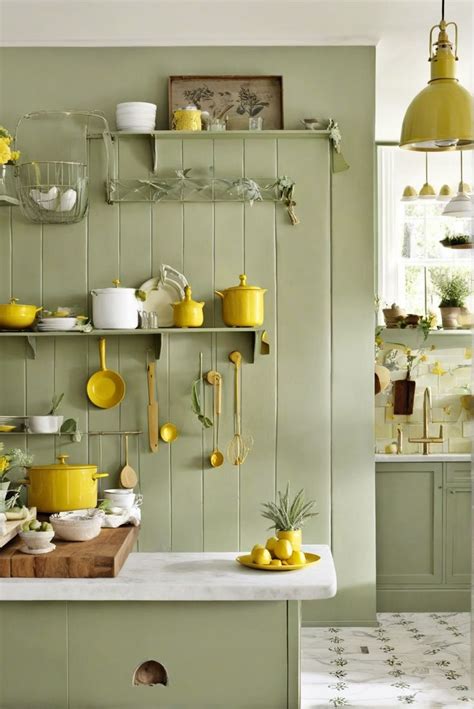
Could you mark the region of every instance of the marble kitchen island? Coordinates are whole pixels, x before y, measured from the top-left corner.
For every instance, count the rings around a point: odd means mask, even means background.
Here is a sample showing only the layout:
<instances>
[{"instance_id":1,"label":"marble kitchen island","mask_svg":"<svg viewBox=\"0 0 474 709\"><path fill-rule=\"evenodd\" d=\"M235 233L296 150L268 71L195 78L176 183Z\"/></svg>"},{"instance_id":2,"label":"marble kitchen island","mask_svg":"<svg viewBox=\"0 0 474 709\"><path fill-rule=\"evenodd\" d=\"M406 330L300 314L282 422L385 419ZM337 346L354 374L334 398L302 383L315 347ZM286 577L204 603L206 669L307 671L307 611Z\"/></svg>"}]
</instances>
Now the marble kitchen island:
<instances>
[{"instance_id":1,"label":"marble kitchen island","mask_svg":"<svg viewBox=\"0 0 474 709\"><path fill-rule=\"evenodd\" d=\"M126 708L206 709L210 707L232 709L296 709L300 702L300 601L331 598L336 592L336 575L329 546L308 546L304 549L321 556L320 562L301 571L283 572L259 572L237 565L234 553L131 553L118 578L111 579L1 579L0 584L0 624L1 650L0 707L31 708L31 696L37 697L35 707L82 709L95 707ZM133 685L135 669L147 660L156 660L166 671L168 683L153 686Z\"/></svg>"}]
</instances>

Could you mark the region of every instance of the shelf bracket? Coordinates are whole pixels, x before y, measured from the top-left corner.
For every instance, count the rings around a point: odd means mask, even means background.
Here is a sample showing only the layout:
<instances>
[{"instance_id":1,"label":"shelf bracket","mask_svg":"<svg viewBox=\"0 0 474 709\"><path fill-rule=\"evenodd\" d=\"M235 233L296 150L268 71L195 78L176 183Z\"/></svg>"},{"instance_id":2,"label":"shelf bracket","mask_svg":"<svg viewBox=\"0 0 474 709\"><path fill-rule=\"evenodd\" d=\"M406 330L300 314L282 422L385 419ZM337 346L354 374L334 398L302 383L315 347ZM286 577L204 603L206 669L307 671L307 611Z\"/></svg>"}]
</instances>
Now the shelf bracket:
<instances>
[{"instance_id":1,"label":"shelf bracket","mask_svg":"<svg viewBox=\"0 0 474 709\"><path fill-rule=\"evenodd\" d=\"M31 335L27 335L26 339L27 349L27 353L30 359L36 359L37 353L37 339L35 336Z\"/></svg>"},{"instance_id":2,"label":"shelf bracket","mask_svg":"<svg viewBox=\"0 0 474 709\"><path fill-rule=\"evenodd\" d=\"M255 362L260 355L266 355L270 354L270 344L268 336L268 332L265 330L258 330L253 333L253 361Z\"/></svg>"},{"instance_id":3,"label":"shelf bracket","mask_svg":"<svg viewBox=\"0 0 474 709\"><path fill-rule=\"evenodd\" d=\"M158 172L158 139L156 135L152 136L151 135L152 153L152 162L153 160L152 169L154 175Z\"/></svg>"},{"instance_id":4,"label":"shelf bracket","mask_svg":"<svg viewBox=\"0 0 474 709\"><path fill-rule=\"evenodd\" d=\"M159 360L161 358L162 344L162 335L163 334L159 333L158 334L154 334L153 338L154 342L154 352L155 360Z\"/></svg>"}]
</instances>

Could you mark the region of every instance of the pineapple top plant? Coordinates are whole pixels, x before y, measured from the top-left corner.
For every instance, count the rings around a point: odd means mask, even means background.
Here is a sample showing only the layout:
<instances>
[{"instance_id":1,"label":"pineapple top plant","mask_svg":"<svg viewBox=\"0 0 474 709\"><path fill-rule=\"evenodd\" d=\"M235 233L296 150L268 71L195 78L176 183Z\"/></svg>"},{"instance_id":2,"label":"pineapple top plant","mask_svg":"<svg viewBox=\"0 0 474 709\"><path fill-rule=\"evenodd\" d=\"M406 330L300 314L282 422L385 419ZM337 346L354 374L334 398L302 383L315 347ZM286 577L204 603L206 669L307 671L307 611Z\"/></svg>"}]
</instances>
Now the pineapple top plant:
<instances>
[{"instance_id":1,"label":"pineapple top plant","mask_svg":"<svg viewBox=\"0 0 474 709\"><path fill-rule=\"evenodd\" d=\"M304 489L301 489L291 501L290 496L290 486L288 482L285 492L278 491L277 496L277 502L267 502L262 504L262 516L272 522L271 528L275 528L276 532L283 531L294 531L301 530L306 520L317 515L317 512L313 511L315 504L314 500L305 501Z\"/></svg>"}]
</instances>

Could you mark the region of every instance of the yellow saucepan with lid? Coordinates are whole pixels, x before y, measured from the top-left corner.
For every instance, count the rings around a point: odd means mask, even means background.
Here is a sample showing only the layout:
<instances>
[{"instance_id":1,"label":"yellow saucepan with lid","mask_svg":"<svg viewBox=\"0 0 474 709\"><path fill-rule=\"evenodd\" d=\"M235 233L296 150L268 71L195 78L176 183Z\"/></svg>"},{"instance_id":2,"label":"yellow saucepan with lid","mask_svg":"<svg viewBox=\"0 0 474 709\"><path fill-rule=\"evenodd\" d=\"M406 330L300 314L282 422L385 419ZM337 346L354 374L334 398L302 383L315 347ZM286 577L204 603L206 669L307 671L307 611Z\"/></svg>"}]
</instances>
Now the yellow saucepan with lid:
<instances>
[{"instance_id":1,"label":"yellow saucepan with lid","mask_svg":"<svg viewBox=\"0 0 474 709\"><path fill-rule=\"evenodd\" d=\"M268 289L247 285L247 276L243 274L239 276L240 284L221 291L216 290L215 293L222 298L222 317L225 325L236 327L257 327L263 324L264 318L264 296Z\"/></svg>"},{"instance_id":2,"label":"yellow saucepan with lid","mask_svg":"<svg viewBox=\"0 0 474 709\"><path fill-rule=\"evenodd\" d=\"M68 455L63 454L58 456L59 463L47 465L33 466L28 469L28 477L20 482L26 485L28 489L28 507L37 507L38 512L46 512L50 513L97 507L97 479L107 477L109 473L98 473L96 465L82 464L67 465Z\"/></svg>"},{"instance_id":3,"label":"yellow saucepan with lid","mask_svg":"<svg viewBox=\"0 0 474 709\"><path fill-rule=\"evenodd\" d=\"M16 298L12 298L8 304L0 304L0 329L17 330L28 328L34 323L37 313L43 308L32 305L20 304Z\"/></svg>"}]
</instances>

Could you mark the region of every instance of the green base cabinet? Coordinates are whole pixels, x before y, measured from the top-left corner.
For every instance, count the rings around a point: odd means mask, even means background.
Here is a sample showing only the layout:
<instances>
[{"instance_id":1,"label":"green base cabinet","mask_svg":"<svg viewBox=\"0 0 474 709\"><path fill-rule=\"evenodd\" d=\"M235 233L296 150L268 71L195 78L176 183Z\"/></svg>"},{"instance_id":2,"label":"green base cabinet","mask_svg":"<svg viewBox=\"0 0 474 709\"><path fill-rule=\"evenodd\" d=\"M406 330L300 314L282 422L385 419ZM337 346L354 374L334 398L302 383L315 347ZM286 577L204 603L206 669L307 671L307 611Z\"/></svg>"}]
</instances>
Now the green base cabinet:
<instances>
[{"instance_id":1,"label":"green base cabinet","mask_svg":"<svg viewBox=\"0 0 474 709\"><path fill-rule=\"evenodd\" d=\"M299 641L300 611L298 602L37 602L0 604L0 705L1 709L85 709L129 709L134 706L143 709L245 709L296 709L299 705ZM149 686L133 684L133 675L138 666L148 660L156 660L166 669L169 684ZM24 637L23 649L18 648L19 637Z\"/></svg>"},{"instance_id":2,"label":"green base cabinet","mask_svg":"<svg viewBox=\"0 0 474 709\"><path fill-rule=\"evenodd\" d=\"M377 565L377 611L382 612L470 611L471 546L471 499L470 464L430 462L394 463L377 463L376 468Z\"/></svg>"}]
</instances>

